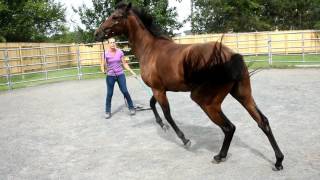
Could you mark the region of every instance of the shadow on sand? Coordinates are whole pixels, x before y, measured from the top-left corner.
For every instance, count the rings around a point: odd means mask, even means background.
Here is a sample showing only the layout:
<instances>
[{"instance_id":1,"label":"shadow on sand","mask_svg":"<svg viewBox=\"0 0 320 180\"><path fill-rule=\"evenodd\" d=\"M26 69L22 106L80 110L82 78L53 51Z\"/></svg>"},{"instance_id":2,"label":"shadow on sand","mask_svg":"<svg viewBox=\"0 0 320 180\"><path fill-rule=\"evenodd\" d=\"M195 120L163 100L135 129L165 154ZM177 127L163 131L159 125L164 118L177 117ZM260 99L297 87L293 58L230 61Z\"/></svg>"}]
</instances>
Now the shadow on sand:
<instances>
[{"instance_id":1,"label":"shadow on sand","mask_svg":"<svg viewBox=\"0 0 320 180\"><path fill-rule=\"evenodd\" d=\"M213 153L215 153L211 155L215 155L219 152L223 142L224 135L222 131L218 127L214 127L214 125L210 126L201 126L189 124L185 124L176 121L176 122L180 129L184 132L185 136L191 140L191 147L185 149L191 152L196 153L200 150L204 149ZM133 127L136 128L146 126L150 126L152 125L157 126L157 132L159 136L167 141L171 142L175 144L180 147L184 147L182 142L177 136L171 126L168 131L163 131L157 123L156 123L154 117L134 125ZM240 137L235 133L233 139L231 143L230 148L236 147L248 149L252 154L267 161L271 164L275 163L263 154L257 149L248 144L244 141L242 141ZM232 155L229 152L227 159ZM266 137L266 142L264 143L269 143Z\"/></svg>"}]
</instances>

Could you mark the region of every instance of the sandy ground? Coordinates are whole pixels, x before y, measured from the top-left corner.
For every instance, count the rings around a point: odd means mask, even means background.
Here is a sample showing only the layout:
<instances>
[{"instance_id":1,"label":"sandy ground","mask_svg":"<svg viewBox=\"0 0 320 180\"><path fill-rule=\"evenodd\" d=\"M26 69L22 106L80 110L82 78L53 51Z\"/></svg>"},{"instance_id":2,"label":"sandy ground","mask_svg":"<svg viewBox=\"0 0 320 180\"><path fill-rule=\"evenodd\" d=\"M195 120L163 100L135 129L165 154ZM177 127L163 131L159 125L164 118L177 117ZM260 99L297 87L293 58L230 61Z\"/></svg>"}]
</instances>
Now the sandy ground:
<instances>
[{"instance_id":1,"label":"sandy ground","mask_svg":"<svg viewBox=\"0 0 320 180\"><path fill-rule=\"evenodd\" d=\"M190 149L185 149L171 128L168 132L162 131L156 123L153 113L149 111L142 111L131 117L126 107L117 85L115 89L112 111L113 115L111 119L104 119L105 84L103 79L62 82L4 92L0 92L0 179L131 179L171 179L178 180L195 179L298 179L320 179L320 95L320 69L277 69L262 71L252 77L253 94L258 105L262 111L268 118L277 141L285 156L283 171L277 172L271 171L275 160L274 153L266 137L249 115L232 97L228 96L223 104L223 109L226 115L237 127L226 162L218 164L211 163L212 157L219 152L223 138L223 133L217 126L213 124L197 105L189 97L189 93L168 93L172 114L180 128L192 142ZM147 105L150 97L137 80L130 77L127 79L129 91L135 102Z\"/></svg>"}]
</instances>

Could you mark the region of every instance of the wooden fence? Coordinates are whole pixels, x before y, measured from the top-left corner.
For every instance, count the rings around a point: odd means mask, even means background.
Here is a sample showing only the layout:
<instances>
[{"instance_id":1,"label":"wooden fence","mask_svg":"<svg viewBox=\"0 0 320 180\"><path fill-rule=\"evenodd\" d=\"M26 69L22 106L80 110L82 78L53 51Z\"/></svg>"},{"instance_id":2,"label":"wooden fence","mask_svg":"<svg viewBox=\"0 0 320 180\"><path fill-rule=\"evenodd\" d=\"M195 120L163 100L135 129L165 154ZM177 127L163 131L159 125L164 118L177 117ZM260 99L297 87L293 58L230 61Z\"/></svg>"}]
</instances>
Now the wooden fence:
<instances>
[{"instance_id":1,"label":"wooden fence","mask_svg":"<svg viewBox=\"0 0 320 180\"><path fill-rule=\"evenodd\" d=\"M82 65L95 65L100 64L102 48L101 44L90 44L90 46L83 44L64 44L42 43L0 43L0 75L22 73L42 70L45 71L52 69L56 69L72 67ZM320 31L308 30L303 31L290 31L268 32L242 33L232 33L224 34L222 42L237 52L246 55L252 55L276 53L282 53L286 54L297 53L313 53L318 54L320 51L320 38L319 40ZM221 41L222 34L206 34L202 35L196 35L177 37L173 40L178 43L200 43L212 41Z\"/></svg>"},{"instance_id":2,"label":"wooden fence","mask_svg":"<svg viewBox=\"0 0 320 180\"><path fill-rule=\"evenodd\" d=\"M8 69L7 66L10 65L10 73L14 74L17 73L23 73L33 71L56 69L72 67L77 65L79 62L82 65L87 65L100 64L101 57L102 45L100 44L90 44L90 46L82 44L59 44L37 43L0 43L0 75L7 74Z\"/></svg>"},{"instance_id":3,"label":"wooden fence","mask_svg":"<svg viewBox=\"0 0 320 180\"><path fill-rule=\"evenodd\" d=\"M310 30L304 30L302 31L280 31L264 32L242 33L230 33L224 34L222 41L225 44L229 47L242 54L268 54L271 47L273 53L286 53L284 54L297 53L309 52L320 53L320 31ZM222 34L204 34L200 35L192 35L179 37L175 38L175 42L185 44L200 43L212 41L221 41Z\"/></svg>"}]
</instances>

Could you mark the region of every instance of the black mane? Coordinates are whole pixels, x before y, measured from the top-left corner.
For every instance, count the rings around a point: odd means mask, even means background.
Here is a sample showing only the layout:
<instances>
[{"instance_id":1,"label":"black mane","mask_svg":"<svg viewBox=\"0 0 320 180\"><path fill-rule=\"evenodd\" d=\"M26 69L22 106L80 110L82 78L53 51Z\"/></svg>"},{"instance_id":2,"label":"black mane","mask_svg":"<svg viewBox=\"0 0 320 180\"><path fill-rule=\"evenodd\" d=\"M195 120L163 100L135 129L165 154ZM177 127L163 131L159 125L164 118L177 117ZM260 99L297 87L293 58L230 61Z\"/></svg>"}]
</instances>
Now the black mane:
<instances>
[{"instance_id":1,"label":"black mane","mask_svg":"<svg viewBox=\"0 0 320 180\"><path fill-rule=\"evenodd\" d=\"M168 40L172 40L164 30L156 23L155 23L154 19L151 15L147 13L145 9L141 8L133 7L131 9L135 14L141 21L148 31L153 35L158 38L160 38ZM121 2L116 5L116 9L123 8L127 7L127 4L123 2Z\"/></svg>"}]
</instances>

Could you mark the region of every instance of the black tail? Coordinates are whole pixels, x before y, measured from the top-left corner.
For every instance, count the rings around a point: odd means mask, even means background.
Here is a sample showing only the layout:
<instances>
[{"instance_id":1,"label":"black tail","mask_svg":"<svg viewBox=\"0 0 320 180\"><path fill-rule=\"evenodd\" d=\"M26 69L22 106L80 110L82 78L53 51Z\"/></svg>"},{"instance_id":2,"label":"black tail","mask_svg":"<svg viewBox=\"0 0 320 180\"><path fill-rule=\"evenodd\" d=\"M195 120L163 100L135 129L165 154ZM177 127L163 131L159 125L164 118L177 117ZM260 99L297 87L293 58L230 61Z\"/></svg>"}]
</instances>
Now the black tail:
<instances>
[{"instance_id":1,"label":"black tail","mask_svg":"<svg viewBox=\"0 0 320 180\"><path fill-rule=\"evenodd\" d=\"M222 65L225 67L226 75L226 81L240 81L242 79L242 75L245 64L243 58L243 56L239 54L235 54L231 56L231 60L227 62L224 64Z\"/></svg>"},{"instance_id":2,"label":"black tail","mask_svg":"<svg viewBox=\"0 0 320 180\"><path fill-rule=\"evenodd\" d=\"M207 63L209 64L201 67L199 66L195 66L194 67L195 63L193 63L193 68L191 64L192 63L185 63L184 65L185 79L188 84L192 85L209 84L216 85L223 84L234 81L238 81L241 80L245 64L243 58L243 56L239 54L232 54L231 59L225 62L222 61L222 56L220 55L219 59L220 59L218 64L214 63ZM214 62L214 59L209 60ZM196 63L196 64L197 65L201 64L200 63ZM213 57L217 57L215 54Z\"/></svg>"}]
</instances>

